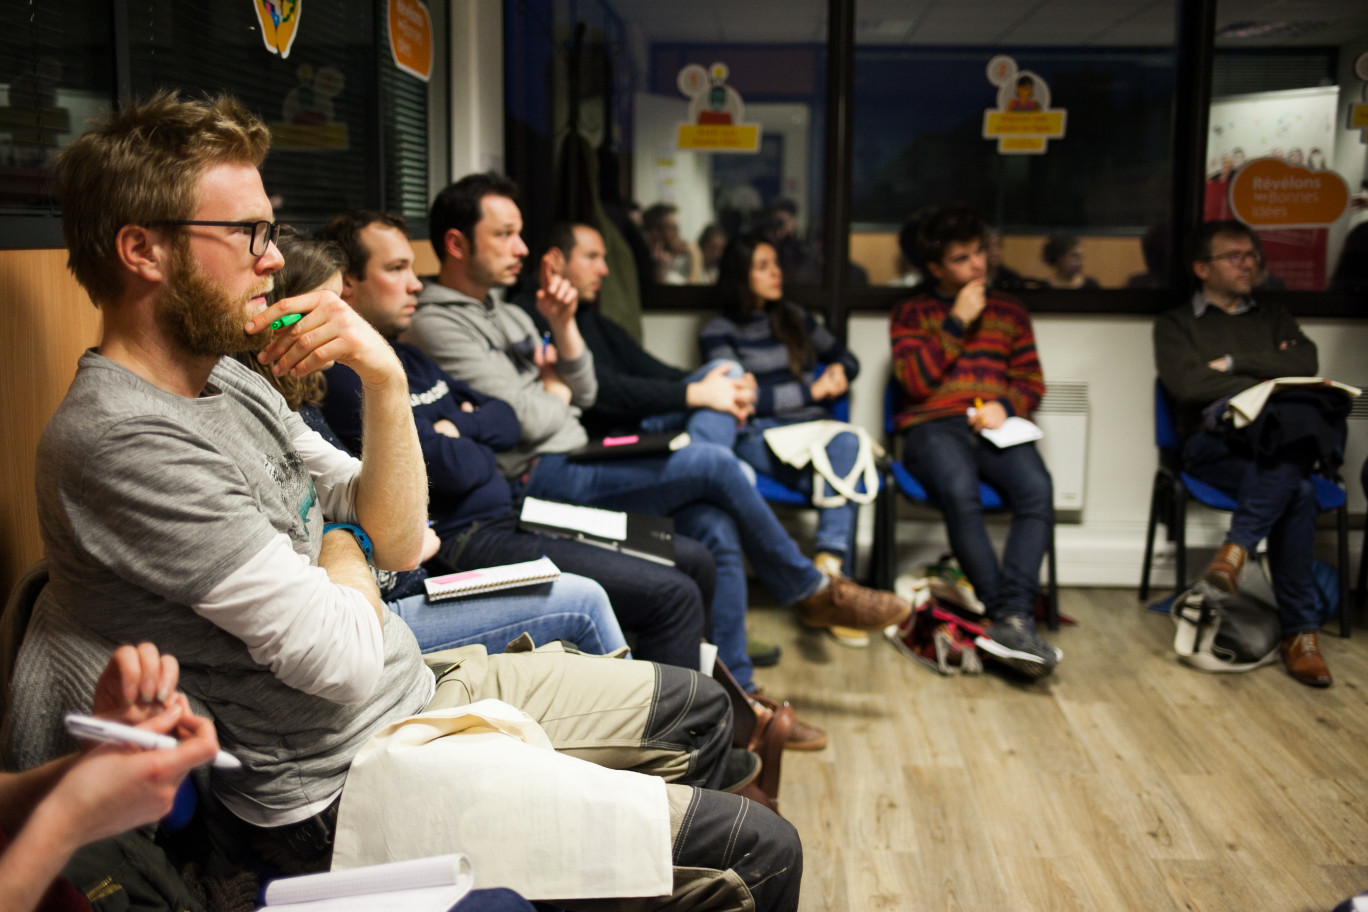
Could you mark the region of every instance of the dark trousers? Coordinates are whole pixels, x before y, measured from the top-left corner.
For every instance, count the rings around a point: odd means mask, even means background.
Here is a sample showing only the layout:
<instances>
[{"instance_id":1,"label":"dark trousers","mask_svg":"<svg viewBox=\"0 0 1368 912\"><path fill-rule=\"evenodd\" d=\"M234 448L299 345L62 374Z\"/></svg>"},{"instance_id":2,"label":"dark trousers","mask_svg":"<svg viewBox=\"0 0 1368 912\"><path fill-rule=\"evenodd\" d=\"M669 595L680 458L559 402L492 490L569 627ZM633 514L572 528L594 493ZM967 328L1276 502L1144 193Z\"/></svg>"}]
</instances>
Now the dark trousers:
<instances>
[{"instance_id":1,"label":"dark trousers","mask_svg":"<svg viewBox=\"0 0 1368 912\"><path fill-rule=\"evenodd\" d=\"M711 625L708 613L716 583L713 561L705 546L687 537L675 535L676 567L672 568L591 545L520 530L514 518L479 524L470 534L457 536L444 543L442 557L459 571L548 557L562 570L595 580L605 589L621 628L635 641L633 655L638 658L697 670L700 645Z\"/></svg>"},{"instance_id":2,"label":"dark trousers","mask_svg":"<svg viewBox=\"0 0 1368 912\"><path fill-rule=\"evenodd\" d=\"M1284 635L1316 630L1315 591L1312 569L1314 554L1314 526L1319 511L1308 464L1276 459L1256 459L1236 454L1222 437L1202 429L1189 438L1184 451L1185 471L1231 496L1238 503L1225 541L1240 545L1252 555L1258 543L1267 537L1273 589L1278 605Z\"/></svg>"},{"instance_id":3,"label":"dark trousers","mask_svg":"<svg viewBox=\"0 0 1368 912\"><path fill-rule=\"evenodd\" d=\"M1032 615L1039 592L1040 565L1048 547L1053 519L1052 481L1033 442L1000 449L972 432L963 416L930 421L910 428L904 435L904 462L943 513L952 550L991 618L1014 615ZM979 490L980 478L995 488L1014 514L1000 564L987 533Z\"/></svg>"}]
</instances>

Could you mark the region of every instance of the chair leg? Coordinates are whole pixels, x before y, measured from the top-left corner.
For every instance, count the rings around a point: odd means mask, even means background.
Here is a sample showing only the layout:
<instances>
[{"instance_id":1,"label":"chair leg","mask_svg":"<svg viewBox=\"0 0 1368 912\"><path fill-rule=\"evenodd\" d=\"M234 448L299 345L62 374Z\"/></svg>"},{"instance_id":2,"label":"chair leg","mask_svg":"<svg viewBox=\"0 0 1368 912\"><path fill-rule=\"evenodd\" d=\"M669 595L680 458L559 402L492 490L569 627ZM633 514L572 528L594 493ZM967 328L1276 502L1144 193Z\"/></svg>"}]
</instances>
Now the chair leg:
<instances>
[{"instance_id":1,"label":"chair leg","mask_svg":"<svg viewBox=\"0 0 1368 912\"><path fill-rule=\"evenodd\" d=\"M1053 632L1059 630L1059 613L1058 604L1059 590L1057 578L1057 566L1054 524L1051 520L1049 546L1047 554L1047 581L1049 589L1046 606L1046 617L1048 629Z\"/></svg>"},{"instance_id":2,"label":"chair leg","mask_svg":"<svg viewBox=\"0 0 1368 912\"><path fill-rule=\"evenodd\" d=\"M1361 609L1368 598L1368 522L1364 530L1357 576L1357 585L1355 589L1356 597L1356 606Z\"/></svg>"},{"instance_id":3,"label":"chair leg","mask_svg":"<svg viewBox=\"0 0 1368 912\"><path fill-rule=\"evenodd\" d=\"M1175 580L1174 595L1180 595L1187 583L1186 538L1186 517L1187 495L1181 484L1177 482L1173 500L1173 526L1170 530L1174 536L1175 544Z\"/></svg>"},{"instance_id":4,"label":"chair leg","mask_svg":"<svg viewBox=\"0 0 1368 912\"><path fill-rule=\"evenodd\" d=\"M1152 487L1151 500L1147 528L1141 578L1138 596L1140 601L1144 602L1148 599L1150 587L1150 580L1154 549L1154 538L1156 533L1161 502L1164 495L1164 475L1157 471Z\"/></svg>"},{"instance_id":5,"label":"chair leg","mask_svg":"<svg viewBox=\"0 0 1368 912\"><path fill-rule=\"evenodd\" d=\"M886 472L882 480L881 488L876 499L873 559L871 563L870 582L873 589L890 590L895 577L896 546L896 497L892 472Z\"/></svg>"},{"instance_id":6,"label":"chair leg","mask_svg":"<svg viewBox=\"0 0 1368 912\"><path fill-rule=\"evenodd\" d=\"M1338 550L1337 559L1339 582L1340 637L1350 638L1351 628L1348 561L1349 555L1347 501L1337 509L1337 540Z\"/></svg>"}]
</instances>

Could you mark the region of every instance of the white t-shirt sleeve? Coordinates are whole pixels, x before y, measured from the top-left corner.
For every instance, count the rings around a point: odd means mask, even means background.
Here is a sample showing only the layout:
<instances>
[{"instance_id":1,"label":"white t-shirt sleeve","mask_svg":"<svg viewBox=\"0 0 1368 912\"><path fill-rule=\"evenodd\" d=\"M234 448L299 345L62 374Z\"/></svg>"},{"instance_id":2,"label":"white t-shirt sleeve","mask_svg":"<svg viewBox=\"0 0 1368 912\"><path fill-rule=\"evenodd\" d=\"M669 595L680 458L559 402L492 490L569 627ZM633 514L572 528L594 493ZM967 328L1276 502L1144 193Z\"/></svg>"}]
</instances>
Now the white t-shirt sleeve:
<instances>
[{"instance_id":1,"label":"white t-shirt sleeve","mask_svg":"<svg viewBox=\"0 0 1368 912\"><path fill-rule=\"evenodd\" d=\"M295 416L299 422L292 442L296 450L305 463L312 478L322 512L328 522L355 522L355 498L362 465L359 459L333 445Z\"/></svg>"},{"instance_id":2,"label":"white t-shirt sleeve","mask_svg":"<svg viewBox=\"0 0 1368 912\"><path fill-rule=\"evenodd\" d=\"M339 703L361 703L370 697L378 684L384 664L383 630L372 606L360 591L333 583L323 569L312 566L292 549L288 537L278 533L254 556L215 586L192 607L196 613L245 642L251 657L292 688Z\"/></svg>"}]
</instances>

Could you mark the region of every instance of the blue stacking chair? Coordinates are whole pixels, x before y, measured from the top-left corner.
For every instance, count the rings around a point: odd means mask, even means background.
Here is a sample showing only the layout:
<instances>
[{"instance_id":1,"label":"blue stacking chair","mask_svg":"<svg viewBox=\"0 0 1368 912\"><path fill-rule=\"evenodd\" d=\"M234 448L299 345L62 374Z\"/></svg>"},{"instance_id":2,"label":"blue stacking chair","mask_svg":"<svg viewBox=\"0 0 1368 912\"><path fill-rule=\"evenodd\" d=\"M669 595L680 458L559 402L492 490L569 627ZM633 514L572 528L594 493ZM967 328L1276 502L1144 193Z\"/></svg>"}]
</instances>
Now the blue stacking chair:
<instances>
[{"instance_id":1,"label":"blue stacking chair","mask_svg":"<svg viewBox=\"0 0 1368 912\"><path fill-rule=\"evenodd\" d=\"M890 588L895 574L897 506L895 490L912 503L939 511L939 507L932 499L924 486L907 468L899 457L890 461L876 508L875 554L874 585L880 588ZM1046 619L1049 630L1056 631L1059 625L1057 572L1054 527L1052 522L1047 552ZM890 444L888 450L897 457L894 421L897 390L896 380L891 377L885 389L883 414L885 435ZM1011 512L1000 493L988 483L980 480L979 492L982 505L986 513Z\"/></svg>"},{"instance_id":2,"label":"blue stacking chair","mask_svg":"<svg viewBox=\"0 0 1368 912\"><path fill-rule=\"evenodd\" d=\"M789 486L756 470L756 490L768 503L801 508L812 506L810 498L797 489ZM850 403L848 393L831 402L830 410L834 419L849 422ZM851 539L847 544L847 553L850 557L850 565L854 570L855 542L858 525L852 529ZM824 365L818 364L816 372L819 376Z\"/></svg>"},{"instance_id":3,"label":"blue stacking chair","mask_svg":"<svg viewBox=\"0 0 1368 912\"><path fill-rule=\"evenodd\" d=\"M1139 596L1142 601L1148 600L1156 527L1162 520L1175 547L1175 595L1187 586L1186 538L1185 529L1188 503L1193 500L1212 509L1233 513L1237 506L1236 501L1224 492L1184 471L1182 463L1183 443L1177 432L1173 414L1173 399L1157 378L1155 384L1155 440L1159 453L1159 463L1153 483ZM1338 481L1317 475L1312 478L1320 512L1335 511L1337 515L1340 636L1350 637L1351 625L1348 607L1348 534L1347 491Z\"/></svg>"}]
</instances>

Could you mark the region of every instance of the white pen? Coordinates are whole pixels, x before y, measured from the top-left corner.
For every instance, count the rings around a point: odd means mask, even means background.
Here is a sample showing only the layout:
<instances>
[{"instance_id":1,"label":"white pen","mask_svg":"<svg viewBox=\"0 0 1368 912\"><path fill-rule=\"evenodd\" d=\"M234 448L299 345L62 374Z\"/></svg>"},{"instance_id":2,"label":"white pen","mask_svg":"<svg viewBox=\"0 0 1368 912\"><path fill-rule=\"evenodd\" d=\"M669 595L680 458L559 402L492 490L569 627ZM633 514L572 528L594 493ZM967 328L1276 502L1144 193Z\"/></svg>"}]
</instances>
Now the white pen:
<instances>
[{"instance_id":1,"label":"white pen","mask_svg":"<svg viewBox=\"0 0 1368 912\"><path fill-rule=\"evenodd\" d=\"M126 744L145 749L173 749L180 743L177 739L118 723L70 711L64 718L66 729L74 737L108 743ZM237 770L243 767L239 759L220 749L212 762L214 768L225 770Z\"/></svg>"}]
</instances>

